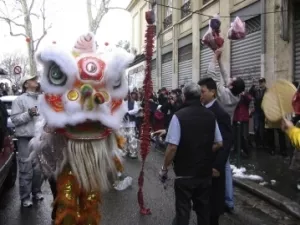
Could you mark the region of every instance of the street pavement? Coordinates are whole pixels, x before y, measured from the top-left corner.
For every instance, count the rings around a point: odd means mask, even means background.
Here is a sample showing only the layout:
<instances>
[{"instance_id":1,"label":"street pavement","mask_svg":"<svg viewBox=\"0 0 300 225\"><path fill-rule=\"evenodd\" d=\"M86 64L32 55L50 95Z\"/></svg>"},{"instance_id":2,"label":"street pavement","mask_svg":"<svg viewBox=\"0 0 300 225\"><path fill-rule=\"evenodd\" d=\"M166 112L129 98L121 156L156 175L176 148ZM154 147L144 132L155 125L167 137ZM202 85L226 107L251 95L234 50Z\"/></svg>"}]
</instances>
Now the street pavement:
<instances>
[{"instance_id":1,"label":"street pavement","mask_svg":"<svg viewBox=\"0 0 300 225\"><path fill-rule=\"evenodd\" d=\"M289 169L292 155L293 155L293 152L289 150L289 157L283 157L279 154L272 156L266 151L253 149L250 157L248 158L241 157L241 166L247 168L247 174L254 174L258 175L262 177L266 183L264 186L273 190L284 196L293 200L300 204L300 191L296 189L297 182L300 178L300 171L292 171ZM231 161L232 164L237 165L237 158L236 154L232 154ZM271 184L271 180L275 180L277 184L273 185Z\"/></svg>"},{"instance_id":2,"label":"street pavement","mask_svg":"<svg viewBox=\"0 0 300 225\"><path fill-rule=\"evenodd\" d=\"M103 195L103 214L102 225L171 225L174 215L174 195L171 180L166 190L162 186L158 179L158 172L161 166L163 158L163 153L153 150L147 159L147 163L145 169L145 187L144 191L146 204L151 210L153 214L146 216L141 216L139 213L137 199L137 192L138 188L137 181L141 165L139 160L126 159L126 172L135 179L132 187L122 192L118 192L113 190ZM37 203L30 209L21 209L20 204L17 185L12 189L3 193L0 198L0 225L51 225L51 217L50 219L52 196L49 186L46 182L43 186L43 192L45 196L45 200ZM274 210L268 211L268 207L261 202L250 195L245 193L241 190L236 190L236 206L238 215L233 217L225 216L222 218L221 225L262 224L268 225L275 224L281 224L265 215L266 214L274 214ZM281 219L288 221L288 217L275 210ZM267 211L265 214L256 209L260 203L263 209ZM196 224L195 216L193 212L190 224ZM234 217L242 219L244 222L237 222ZM249 199L253 201L251 204L248 204ZM247 213L247 218L242 217ZM246 221L253 221L253 217L255 222L245 222ZM297 223L289 223L292 224L299 224Z\"/></svg>"}]
</instances>

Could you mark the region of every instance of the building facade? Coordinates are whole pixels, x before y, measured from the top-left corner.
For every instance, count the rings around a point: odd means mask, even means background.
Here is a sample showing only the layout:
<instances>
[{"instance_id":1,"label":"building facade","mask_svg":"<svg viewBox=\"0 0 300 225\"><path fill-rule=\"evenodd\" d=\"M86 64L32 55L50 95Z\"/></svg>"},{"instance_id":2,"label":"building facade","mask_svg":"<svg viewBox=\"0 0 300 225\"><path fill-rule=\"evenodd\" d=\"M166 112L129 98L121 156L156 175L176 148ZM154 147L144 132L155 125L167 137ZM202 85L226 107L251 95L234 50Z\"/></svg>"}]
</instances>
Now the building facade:
<instances>
[{"instance_id":1,"label":"building facade","mask_svg":"<svg viewBox=\"0 0 300 225\"><path fill-rule=\"evenodd\" d=\"M205 77L208 66L213 54L211 50L201 44L201 39L207 30L210 17L219 14L221 18L221 33L225 40L222 60L227 70L232 76L242 76L249 88L254 78L265 77L268 84L277 79L284 78L293 81L300 81L300 13L300 0L172 0L154 0L150 1L138 0L133 0L128 8L135 19L139 17L140 21L133 19L133 44L137 49L137 55L142 54L144 37L146 26L144 13L152 7L156 14L156 49L152 63L152 76L156 88L165 87L172 89L184 84L189 81L197 81L201 78ZM237 15L246 23L247 35L245 39L236 41L227 40L227 33L231 23Z\"/></svg>"},{"instance_id":2,"label":"building facade","mask_svg":"<svg viewBox=\"0 0 300 225\"><path fill-rule=\"evenodd\" d=\"M142 0L143 1L137 0L133 0L128 4L127 11L131 12L132 20L132 39L131 41L132 51L136 56L134 61L127 70L126 73L128 77L129 86L131 91L134 87L141 88L143 84L144 77L145 61L144 51L145 41L145 33L147 25L145 18L145 13L151 9L155 10L157 6L153 6L149 2ZM156 74L152 78L154 84L154 88L157 89L156 82Z\"/></svg>"}]
</instances>

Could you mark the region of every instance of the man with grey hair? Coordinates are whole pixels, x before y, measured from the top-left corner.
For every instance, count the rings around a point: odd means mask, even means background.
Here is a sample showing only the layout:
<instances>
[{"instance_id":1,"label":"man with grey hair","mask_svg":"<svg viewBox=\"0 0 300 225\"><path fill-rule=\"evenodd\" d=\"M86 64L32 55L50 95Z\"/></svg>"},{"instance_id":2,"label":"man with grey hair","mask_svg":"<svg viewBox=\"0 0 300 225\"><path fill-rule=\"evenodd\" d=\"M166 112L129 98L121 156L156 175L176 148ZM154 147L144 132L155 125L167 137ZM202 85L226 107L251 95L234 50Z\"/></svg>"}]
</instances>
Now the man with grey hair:
<instances>
[{"instance_id":1,"label":"man with grey hair","mask_svg":"<svg viewBox=\"0 0 300 225\"><path fill-rule=\"evenodd\" d=\"M212 177L212 165L214 157L213 147L222 146L222 139L219 128L213 113L200 104L200 87L195 83L187 83L183 89L183 99L184 103L182 108L174 114L170 123L166 140L168 144L163 165L159 174L162 181L167 180L168 168L173 162L176 177L174 186L175 190L175 198L176 216L174 222L177 225L189 225L191 206L191 202L193 202L193 208L197 215L198 225L209 225L210 212L210 196Z\"/></svg>"}]
</instances>

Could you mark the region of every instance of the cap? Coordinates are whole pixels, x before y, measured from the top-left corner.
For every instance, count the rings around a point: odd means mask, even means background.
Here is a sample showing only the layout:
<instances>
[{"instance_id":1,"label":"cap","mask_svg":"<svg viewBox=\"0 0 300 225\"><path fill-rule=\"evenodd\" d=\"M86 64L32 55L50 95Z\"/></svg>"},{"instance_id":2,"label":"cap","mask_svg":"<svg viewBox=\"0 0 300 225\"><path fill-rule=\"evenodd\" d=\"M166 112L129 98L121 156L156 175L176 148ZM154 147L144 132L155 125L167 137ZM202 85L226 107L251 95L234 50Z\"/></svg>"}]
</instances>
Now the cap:
<instances>
[{"instance_id":1,"label":"cap","mask_svg":"<svg viewBox=\"0 0 300 225\"><path fill-rule=\"evenodd\" d=\"M28 74L26 75L24 75L21 80L21 85L23 86L24 85L26 81L31 80L37 78L37 75L33 75L33 76Z\"/></svg>"},{"instance_id":2,"label":"cap","mask_svg":"<svg viewBox=\"0 0 300 225\"><path fill-rule=\"evenodd\" d=\"M260 79L259 77L259 82L266 82L266 79L262 77Z\"/></svg>"}]
</instances>

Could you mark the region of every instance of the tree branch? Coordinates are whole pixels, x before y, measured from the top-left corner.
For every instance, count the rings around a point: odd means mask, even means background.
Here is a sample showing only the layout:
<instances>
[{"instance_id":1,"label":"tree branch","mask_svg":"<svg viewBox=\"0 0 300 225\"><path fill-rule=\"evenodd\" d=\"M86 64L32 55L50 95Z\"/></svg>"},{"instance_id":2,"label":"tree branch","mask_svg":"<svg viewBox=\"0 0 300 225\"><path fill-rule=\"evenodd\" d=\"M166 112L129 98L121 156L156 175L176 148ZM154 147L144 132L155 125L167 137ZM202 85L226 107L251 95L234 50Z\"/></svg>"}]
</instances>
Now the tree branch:
<instances>
[{"instance_id":1,"label":"tree branch","mask_svg":"<svg viewBox=\"0 0 300 225\"><path fill-rule=\"evenodd\" d=\"M7 20L6 21L9 26L10 32L11 37L12 36L22 36L26 38L28 37L23 33L20 33L14 34L12 30L12 28L11 21Z\"/></svg>"},{"instance_id":2,"label":"tree branch","mask_svg":"<svg viewBox=\"0 0 300 225\"><path fill-rule=\"evenodd\" d=\"M25 28L24 24L20 24L9 18L0 16L0 20L1 19L7 22L7 23L11 23L15 25L16 26L20 27Z\"/></svg>"},{"instance_id":3,"label":"tree branch","mask_svg":"<svg viewBox=\"0 0 300 225\"><path fill-rule=\"evenodd\" d=\"M50 24L44 31L43 35L38 39L37 40L36 39L37 43L35 47L34 51L37 51L39 46L41 42L47 34L47 31L52 28L52 24Z\"/></svg>"},{"instance_id":4,"label":"tree branch","mask_svg":"<svg viewBox=\"0 0 300 225\"><path fill-rule=\"evenodd\" d=\"M32 0L31 4L29 8L29 12L28 10L29 14L30 14L34 5L35 1L36 0Z\"/></svg>"}]
</instances>

